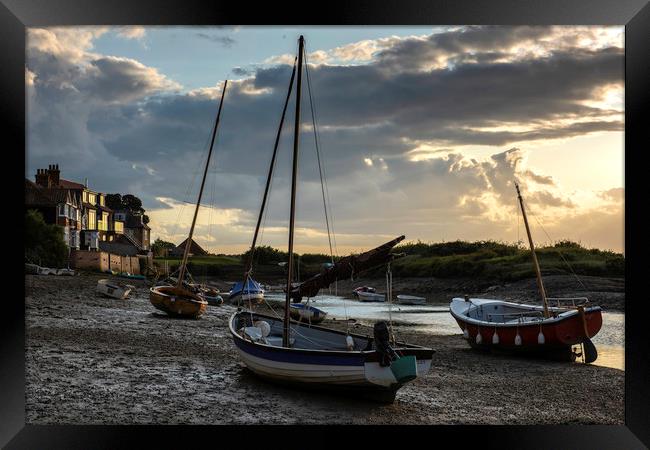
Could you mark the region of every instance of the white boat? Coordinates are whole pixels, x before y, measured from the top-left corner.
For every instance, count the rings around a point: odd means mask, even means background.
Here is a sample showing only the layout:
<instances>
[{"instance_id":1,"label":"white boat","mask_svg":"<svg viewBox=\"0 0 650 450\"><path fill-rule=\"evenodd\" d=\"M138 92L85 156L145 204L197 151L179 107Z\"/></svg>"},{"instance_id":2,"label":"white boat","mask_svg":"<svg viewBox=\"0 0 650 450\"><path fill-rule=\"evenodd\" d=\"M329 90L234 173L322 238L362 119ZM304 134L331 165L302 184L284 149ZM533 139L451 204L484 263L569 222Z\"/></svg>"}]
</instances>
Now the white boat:
<instances>
[{"instance_id":1,"label":"white boat","mask_svg":"<svg viewBox=\"0 0 650 450\"><path fill-rule=\"evenodd\" d=\"M298 304L291 304L290 307L291 308L290 313L291 316L294 320L317 324L323 321L327 315L327 312L312 306L300 303Z\"/></svg>"},{"instance_id":2,"label":"white boat","mask_svg":"<svg viewBox=\"0 0 650 450\"><path fill-rule=\"evenodd\" d=\"M296 70L295 64L277 135L261 208L259 214L243 284L250 279L256 241L264 213L286 109L291 94L294 76L298 75L296 90L293 163L291 197L285 306L283 318L240 309L231 316L229 323L230 332L241 359L250 370L259 376L294 386L318 386L345 391L348 396L353 393L369 395L383 402L393 402L397 391L404 385L430 371L433 349L396 341L388 323L383 321L375 323L373 337L363 336L290 319L291 302L300 303L303 298L314 298L321 289L329 286L338 279L344 279L374 267L385 264L392 259L391 249L404 239L403 235L367 252L342 258L312 277L298 284L293 284L294 260L295 205L298 169L301 82L305 40L300 36Z\"/></svg>"},{"instance_id":3,"label":"white boat","mask_svg":"<svg viewBox=\"0 0 650 450\"><path fill-rule=\"evenodd\" d=\"M56 272L56 275L63 276L74 276L75 272L73 269L63 268L62 269L58 269Z\"/></svg>"},{"instance_id":4,"label":"white boat","mask_svg":"<svg viewBox=\"0 0 650 450\"><path fill-rule=\"evenodd\" d=\"M359 300L363 302L385 302L386 300L386 295L373 292L364 292L358 291L357 294Z\"/></svg>"},{"instance_id":5,"label":"white boat","mask_svg":"<svg viewBox=\"0 0 650 450\"><path fill-rule=\"evenodd\" d=\"M426 304L426 298L417 296L407 295L399 294L401 295L397 295L397 303L405 305L422 305Z\"/></svg>"},{"instance_id":6,"label":"white boat","mask_svg":"<svg viewBox=\"0 0 650 450\"><path fill-rule=\"evenodd\" d=\"M38 268L38 274L41 275L45 275L56 274L56 269L49 268L40 266Z\"/></svg>"},{"instance_id":7,"label":"white boat","mask_svg":"<svg viewBox=\"0 0 650 450\"><path fill-rule=\"evenodd\" d=\"M98 279L96 290L97 292L106 296L118 299L126 299L130 293L135 287L130 285L121 286L107 279Z\"/></svg>"}]
</instances>

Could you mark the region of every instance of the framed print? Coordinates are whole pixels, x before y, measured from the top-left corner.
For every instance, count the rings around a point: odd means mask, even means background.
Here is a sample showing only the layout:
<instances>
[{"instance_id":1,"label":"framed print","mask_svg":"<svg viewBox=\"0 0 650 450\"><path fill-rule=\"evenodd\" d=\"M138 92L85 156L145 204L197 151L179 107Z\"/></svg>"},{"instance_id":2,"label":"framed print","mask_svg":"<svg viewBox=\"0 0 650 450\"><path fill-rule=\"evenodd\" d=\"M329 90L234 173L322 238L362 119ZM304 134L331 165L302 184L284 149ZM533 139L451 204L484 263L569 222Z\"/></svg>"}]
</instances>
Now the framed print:
<instances>
[{"instance_id":1,"label":"framed print","mask_svg":"<svg viewBox=\"0 0 650 450\"><path fill-rule=\"evenodd\" d=\"M155 445L186 446L198 436L210 442L252 430L268 437L321 434L340 429L356 436L413 433L491 448L644 448L650 444L643 296L642 146L647 139L649 6L642 1L607 2L382 2L332 3L290 15L271 5L248 7L220 2L52 2L3 0L3 114L7 156L24 151L22 225L25 271L10 255L2 341L1 443L8 448L116 447L140 437Z\"/></svg>"}]
</instances>

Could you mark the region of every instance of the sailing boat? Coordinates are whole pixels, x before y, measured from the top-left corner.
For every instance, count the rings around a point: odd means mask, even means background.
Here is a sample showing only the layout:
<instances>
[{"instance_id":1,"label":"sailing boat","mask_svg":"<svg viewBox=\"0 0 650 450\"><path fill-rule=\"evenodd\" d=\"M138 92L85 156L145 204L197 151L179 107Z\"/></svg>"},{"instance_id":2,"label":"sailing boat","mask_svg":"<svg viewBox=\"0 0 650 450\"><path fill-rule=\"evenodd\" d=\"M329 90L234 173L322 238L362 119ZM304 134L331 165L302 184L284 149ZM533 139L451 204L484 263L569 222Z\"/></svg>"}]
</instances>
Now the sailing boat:
<instances>
[{"instance_id":1,"label":"sailing boat","mask_svg":"<svg viewBox=\"0 0 650 450\"><path fill-rule=\"evenodd\" d=\"M375 324L373 338L290 320L291 300L300 303L303 296L315 296L322 287L326 287L340 276L389 261L391 248L402 240L403 236L362 254L341 259L323 272L302 283L292 284L295 206L298 162L302 69L304 50L304 38L300 35L297 66L296 107L293 146L292 191L291 189L286 295L283 318L251 311L240 310L230 317L229 327L236 347L242 360L250 370L262 377L290 385L347 389L352 392L369 395L374 399L387 402L393 402L398 389L408 382L424 374L430 369L433 350L400 342L390 343L390 332L386 321ZM276 141L257 227L254 235L250 259L243 286L251 275L252 257L273 171L278 142L296 72L295 62Z\"/></svg>"},{"instance_id":2,"label":"sailing boat","mask_svg":"<svg viewBox=\"0 0 650 450\"><path fill-rule=\"evenodd\" d=\"M573 361L576 356L572 349L573 345L582 344L585 363L591 363L597 359L597 350L590 339L597 334L602 325L601 307L590 304L587 298L548 298L546 294L519 186L515 182L518 198L525 224L542 305L535 305L501 300L472 298L454 298L450 305L450 312L463 331L463 334L473 348L497 349L530 353L548 353ZM556 302L556 306L550 306L548 302Z\"/></svg>"},{"instance_id":3,"label":"sailing boat","mask_svg":"<svg viewBox=\"0 0 650 450\"><path fill-rule=\"evenodd\" d=\"M214 127L212 131L211 142L205 167L200 187L199 193L193 218L180 267L177 282L175 286L155 286L150 289L150 301L154 307L173 317L198 318L206 311L208 303L203 292L194 292L188 289L189 284L185 280L186 271L188 258L197 217L213 148L221 114L227 83L226 79L223 88L220 103Z\"/></svg>"}]
</instances>

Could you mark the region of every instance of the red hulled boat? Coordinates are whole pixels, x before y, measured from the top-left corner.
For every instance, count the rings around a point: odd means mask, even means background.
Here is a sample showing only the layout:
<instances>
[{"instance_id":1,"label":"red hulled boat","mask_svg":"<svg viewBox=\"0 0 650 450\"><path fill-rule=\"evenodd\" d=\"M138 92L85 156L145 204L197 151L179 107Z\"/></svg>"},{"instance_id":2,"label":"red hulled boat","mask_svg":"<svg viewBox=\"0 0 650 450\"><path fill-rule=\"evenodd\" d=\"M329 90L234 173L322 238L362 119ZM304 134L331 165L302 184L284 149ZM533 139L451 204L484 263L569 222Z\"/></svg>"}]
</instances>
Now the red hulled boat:
<instances>
[{"instance_id":1,"label":"red hulled boat","mask_svg":"<svg viewBox=\"0 0 650 450\"><path fill-rule=\"evenodd\" d=\"M465 337L473 348L503 350L530 353L548 353L556 355L564 359L575 360L576 354L573 350L574 345L581 345L585 363L591 363L597 359L597 351L590 339L598 333L602 325L601 307L590 304L587 298L548 298L545 291L535 251L519 186L515 184L529 242L542 305L535 305L494 299L464 298L454 298L450 305L450 312L461 328ZM557 304L549 307L549 301Z\"/></svg>"}]
</instances>

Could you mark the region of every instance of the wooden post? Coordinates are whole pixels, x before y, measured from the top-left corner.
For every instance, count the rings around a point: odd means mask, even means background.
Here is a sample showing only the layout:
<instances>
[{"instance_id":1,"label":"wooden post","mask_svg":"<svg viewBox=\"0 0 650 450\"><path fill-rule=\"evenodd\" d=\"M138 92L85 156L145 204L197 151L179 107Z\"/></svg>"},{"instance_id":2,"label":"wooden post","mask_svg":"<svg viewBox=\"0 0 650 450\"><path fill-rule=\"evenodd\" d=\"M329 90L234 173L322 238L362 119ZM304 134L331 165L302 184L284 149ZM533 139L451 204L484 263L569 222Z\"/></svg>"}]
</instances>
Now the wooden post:
<instances>
[{"instance_id":1,"label":"wooden post","mask_svg":"<svg viewBox=\"0 0 650 450\"><path fill-rule=\"evenodd\" d=\"M522 213L527 234L531 251L533 263L536 274L538 288L543 302L544 313L544 317L547 318L549 317L548 305L545 291L542 280L541 273L538 261L536 256L535 249L526 214L519 188L518 184L515 181L515 185Z\"/></svg>"}]
</instances>

